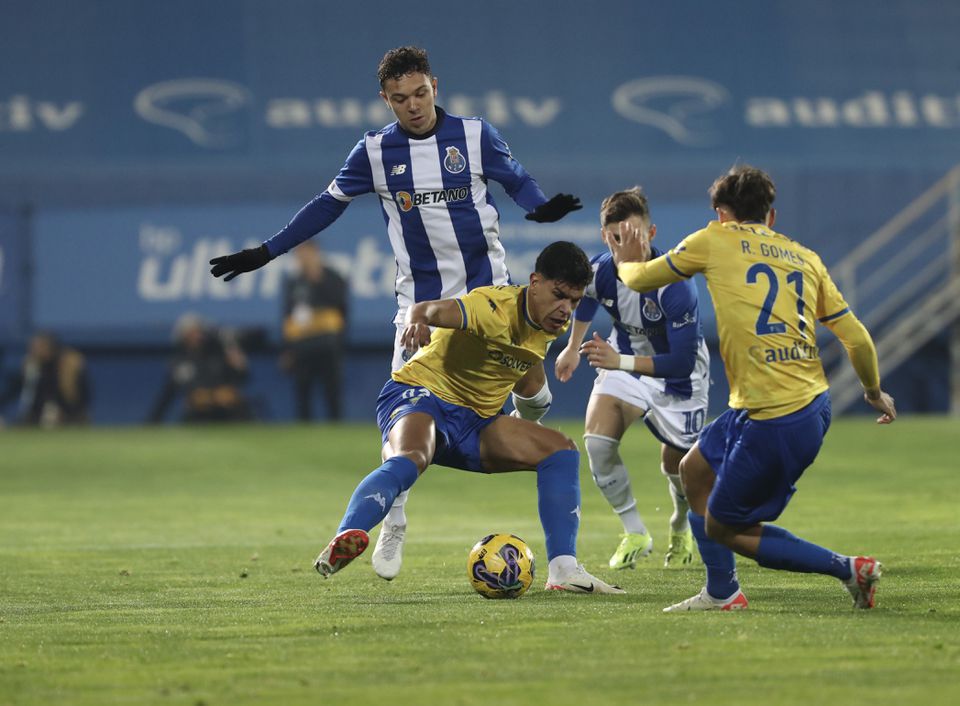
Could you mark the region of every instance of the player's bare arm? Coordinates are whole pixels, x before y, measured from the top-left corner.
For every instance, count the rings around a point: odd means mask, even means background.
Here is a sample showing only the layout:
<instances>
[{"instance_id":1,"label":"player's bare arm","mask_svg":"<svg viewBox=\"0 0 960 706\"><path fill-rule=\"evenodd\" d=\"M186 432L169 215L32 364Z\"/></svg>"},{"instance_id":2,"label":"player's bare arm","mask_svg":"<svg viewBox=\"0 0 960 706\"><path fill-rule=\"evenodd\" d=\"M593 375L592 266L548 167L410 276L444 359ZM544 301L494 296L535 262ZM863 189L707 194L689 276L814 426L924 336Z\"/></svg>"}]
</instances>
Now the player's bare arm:
<instances>
[{"instance_id":1,"label":"player's bare arm","mask_svg":"<svg viewBox=\"0 0 960 706\"><path fill-rule=\"evenodd\" d=\"M546 376L544 367L542 362L531 367L516 384L513 389L514 393L523 397L532 397L538 393L546 384Z\"/></svg>"},{"instance_id":2,"label":"player's bare arm","mask_svg":"<svg viewBox=\"0 0 960 706\"><path fill-rule=\"evenodd\" d=\"M558 356L555 365L555 376L561 382L569 381L580 362L580 344L591 323L590 321L581 321L574 318L567 345Z\"/></svg>"},{"instance_id":3,"label":"player's bare arm","mask_svg":"<svg viewBox=\"0 0 960 706\"><path fill-rule=\"evenodd\" d=\"M612 370L623 370L648 375L654 375L654 367L652 357L646 356L622 355L617 351L606 341L601 338L595 331L592 338L581 345L580 352L585 355L591 367Z\"/></svg>"},{"instance_id":4,"label":"player's bare arm","mask_svg":"<svg viewBox=\"0 0 960 706\"><path fill-rule=\"evenodd\" d=\"M406 327L401 337L401 343L408 350L412 352L429 343L431 336L431 327L448 328L460 328L463 324L463 316L460 305L456 299L446 299L421 302L415 304L407 311Z\"/></svg>"}]
</instances>

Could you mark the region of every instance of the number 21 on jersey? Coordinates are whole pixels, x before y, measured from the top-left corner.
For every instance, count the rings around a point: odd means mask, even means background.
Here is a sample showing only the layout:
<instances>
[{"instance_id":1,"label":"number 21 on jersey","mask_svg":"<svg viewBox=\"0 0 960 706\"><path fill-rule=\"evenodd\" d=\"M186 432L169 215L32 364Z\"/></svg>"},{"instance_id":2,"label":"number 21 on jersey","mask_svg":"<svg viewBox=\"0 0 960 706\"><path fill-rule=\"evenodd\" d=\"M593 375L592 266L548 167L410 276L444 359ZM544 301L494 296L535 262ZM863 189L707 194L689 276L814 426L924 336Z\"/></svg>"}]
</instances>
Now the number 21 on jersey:
<instances>
[{"instance_id":1,"label":"number 21 on jersey","mask_svg":"<svg viewBox=\"0 0 960 706\"><path fill-rule=\"evenodd\" d=\"M766 282L768 288L755 327L757 335L781 334L786 332L786 324L782 322L770 322L780 286L777 275L773 268L764 263L758 263L751 266L746 273L746 283L751 285L760 284L761 275ZM806 328L806 321L804 315L805 303L803 297L803 273L795 270L789 273L785 278L788 284L792 284L797 294L798 331L803 335Z\"/></svg>"}]
</instances>

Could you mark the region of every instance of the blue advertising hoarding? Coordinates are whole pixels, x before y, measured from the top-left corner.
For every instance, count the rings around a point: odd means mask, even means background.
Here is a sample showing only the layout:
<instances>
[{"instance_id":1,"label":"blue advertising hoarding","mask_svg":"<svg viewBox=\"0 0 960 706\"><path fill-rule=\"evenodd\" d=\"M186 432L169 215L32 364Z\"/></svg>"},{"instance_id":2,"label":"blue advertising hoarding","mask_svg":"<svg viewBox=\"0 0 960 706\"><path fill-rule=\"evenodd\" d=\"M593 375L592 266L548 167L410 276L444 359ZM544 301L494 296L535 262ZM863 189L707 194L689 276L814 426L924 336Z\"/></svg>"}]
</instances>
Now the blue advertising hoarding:
<instances>
[{"instance_id":1,"label":"blue advertising hoarding","mask_svg":"<svg viewBox=\"0 0 960 706\"><path fill-rule=\"evenodd\" d=\"M640 183L650 192L661 245L671 244L709 219L705 190L711 179L738 159L772 170L781 189L779 224L833 262L960 159L960 67L956 39L960 31L960 4L943 0L916 2L746 0L733 6L707 2L604 2L589 11L582 2L520 3L492 0L484 5L426 4L407 14L380 0L350 5L288 0L267 3L221 0L117 3L0 0L0 205L33 206L32 241L2 242L7 254L0 327L53 328L92 340L166 341L176 316L191 309L223 323L278 331L280 283L292 257L226 285L209 278L208 257L263 240L330 181L363 131L377 129L393 118L377 94L376 65L387 48L410 43L426 46L439 82L439 103L453 113L483 116L496 125L548 194L565 190L583 198L586 209L551 227L531 226L500 191L504 239L515 281L524 279L540 246L557 238L575 239L593 254L597 206L607 192ZM319 241L351 281L351 340L360 343L389 341L394 264L374 196L359 199ZM10 257L32 260L35 270L9 266Z\"/></svg>"},{"instance_id":2,"label":"blue advertising hoarding","mask_svg":"<svg viewBox=\"0 0 960 706\"><path fill-rule=\"evenodd\" d=\"M229 283L209 275L209 258L259 243L297 209L274 206L229 207L223 206L150 209L106 209L51 211L37 214L34 242L36 263L32 294L36 326L62 332L72 340L125 343L165 343L176 320L185 311L193 311L223 325L264 329L274 340L279 336L283 279L295 265L294 257L282 256L256 272L246 273ZM350 288L349 340L356 344L391 344L393 336L395 262L374 196L355 202L329 230L316 238L333 266L343 273ZM542 247L559 239L576 241L591 255L602 251L596 214L582 213L557 224L543 225L519 220L522 212L512 204L501 207L504 213L503 236L508 248L508 265L514 282L525 282ZM657 208L658 243L666 247L679 241L687 224L707 214L703 204L674 204ZM707 303L706 317L713 316Z\"/></svg>"}]
</instances>

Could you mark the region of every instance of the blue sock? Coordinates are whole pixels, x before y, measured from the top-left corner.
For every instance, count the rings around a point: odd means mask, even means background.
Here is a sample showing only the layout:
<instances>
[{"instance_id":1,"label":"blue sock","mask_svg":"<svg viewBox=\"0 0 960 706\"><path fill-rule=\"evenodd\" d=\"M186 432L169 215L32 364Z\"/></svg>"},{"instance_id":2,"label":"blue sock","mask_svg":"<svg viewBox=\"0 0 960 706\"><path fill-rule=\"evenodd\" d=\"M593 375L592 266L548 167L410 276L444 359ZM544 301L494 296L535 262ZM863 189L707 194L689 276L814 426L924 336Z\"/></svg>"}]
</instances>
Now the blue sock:
<instances>
[{"instance_id":1,"label":"blue sock","mask_svg":"<svg viewBox=\"0 0 960 706\"><path fill-rule=\"evenodd\" d=\"M544 530L548 560L561 555L569 555L576 556L576 543L580 517L579 452L575 450L563 450L554 453L542 461L537 467L538 508L542 526Z\"/></svg>"},{"instance_id":2,"label":"blue sock","mask_svg":"<svg viewBox=\"0 0 960 706\"><path fill-rule=\"evenodd\" d=\"M707 577L706 586L709 595L718 599L726 599L733 595L740 588L736 572L735 556L732 550L708 538L705 529L705 517L690 510L688 514L689 523L693 534L697 542L700 554L706 568Z\"/></svg>"},{"instance_id":3,"label":"blue sock","mask_svg":"<svg viewBox=\"0 0 960 706\"><path fill-rule=\"evenodd\" d=\"M381 522L389 511L397 494L412 487L418 476L418 470L414 462L404 457L396 456L389 459L363 479L352 495L338 529L338 533L346 529L361 529L367 532Z\"/></svg>"},{"instance_id":4,"label":"blue sock","mask_svg":"<svg viewBox=\"0 0 960 706\"><path fill-rule=\"evenodd\" d=\"M801 539L777 526L768 524L763 527L756 559L757 563L763 567L798 572L826 574L845 581L851 577L849 557L837 554L827 549Z\"/></svg>"}]
</instances>

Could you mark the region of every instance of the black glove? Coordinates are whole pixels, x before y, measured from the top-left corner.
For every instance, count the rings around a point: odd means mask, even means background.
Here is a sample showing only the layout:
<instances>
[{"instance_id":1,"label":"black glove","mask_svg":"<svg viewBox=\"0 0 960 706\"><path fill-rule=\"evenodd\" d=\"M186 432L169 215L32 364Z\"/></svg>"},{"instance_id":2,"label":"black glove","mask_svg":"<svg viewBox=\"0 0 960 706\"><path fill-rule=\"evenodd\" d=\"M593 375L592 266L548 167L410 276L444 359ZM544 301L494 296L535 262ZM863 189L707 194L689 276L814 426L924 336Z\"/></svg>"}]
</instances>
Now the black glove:
<instances>
[{"instance_id":1,"label":"black glove","mask_svg":"<svg viewBox=\"0 0 960 706\"><path fill-rule=\"evenodd\" d=\"M256 270L268 263L272 258L265 244L258 247L246 249L229 255L213 258L208 263L212 265L211 274L215 277L219 277L225 274L224 281L230 281L241 273Z\"/></svg>"},{"instance_id":2,"label":"black glove","mask_svg":"<svg viewBox=\"0 0 960 706\"><path fill-rule=\"evenodd\" d=\"M554 222L559 220L572 211L580 210L582 207L580 200L575 196L568 194L558 194L539 206L524 217L528 220L535 221L541 223L547 223Z\"/></svg>"}]
</instances>

